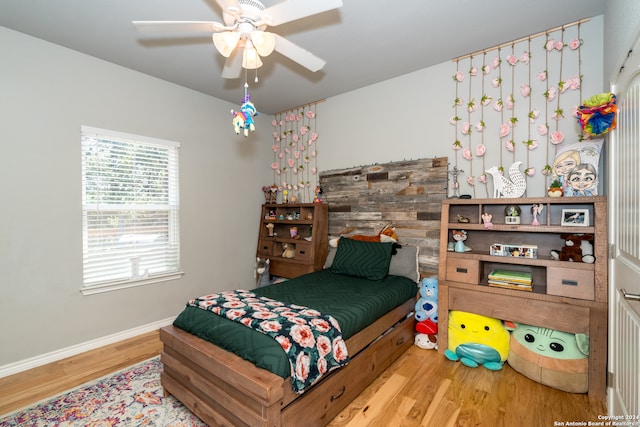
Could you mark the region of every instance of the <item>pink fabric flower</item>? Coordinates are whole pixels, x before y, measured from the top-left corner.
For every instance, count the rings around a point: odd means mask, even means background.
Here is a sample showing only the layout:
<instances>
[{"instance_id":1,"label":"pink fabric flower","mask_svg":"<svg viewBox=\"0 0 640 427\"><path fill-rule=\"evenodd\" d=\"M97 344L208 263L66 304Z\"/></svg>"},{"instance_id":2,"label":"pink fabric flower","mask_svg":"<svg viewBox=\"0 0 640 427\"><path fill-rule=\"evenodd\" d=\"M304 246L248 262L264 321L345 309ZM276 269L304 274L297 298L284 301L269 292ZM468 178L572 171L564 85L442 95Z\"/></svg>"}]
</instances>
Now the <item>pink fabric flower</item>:
<instances>
[{"instance_id":1,"label":"pink fabric flower","mask_svg":"<svg viewBox=\"0 0 640 427\"><path fill-rule=\"evenodd\" d=\"M524 142L527 146L527 147L530 151L533 150L538 147L538 143L537 140L529 140Z\"/></svg>"},{"instance_id":2,"label":"pink fabric flower","mask_svg":"<svg viewBox=\"0 0 640 427\"><path fill-rule=\"evenodd\" d=\"M500 138L502 138L510 134L510 126L507 124L502 124L500 127Z\"/></svg>"},{"instance_id":3,"label":"pink fabric flower","mask_svg":"<svg viewBox=\"0 0 640 427\"><path fill-rule=\"evenodd\" d=\"M564 43L561 41L556 41L555 45L555 49L559 51L564 47Z\"/></svg>"},{"instance_id":4,"label":"pink fabric flower","mask_svg":"<svg viewBox=\"0 0 640 427\"><path fill-rule=\"evenodd\" d=\"M498 111L498 112L502 111L503 107L503 103L501 99L500 99L495 102L494 102L493 106L494 110Z\"/></svg>"},{"instance_id":5,"label":"pink fabric flower","mask_svg":"<svg viewBox=\"0 0 640 427\"><path fill-rule=\"evenodd\" d=\"M294 157L295 159L299 159L300 157L300 153L299 151L295 151L294 153Z\"/></svg>"},{"instance_id":6,"label":"pink fabric flower","mask_svg":"<svg viewBox=\"0 0 640 427\"><path fill-rule=\"evenodd\" d=\"M528 176L533 176L535 173L535 167L529 167L525 169L524 173Z\"/></svg>"},{"instance_id":7,"label":"pink fabric flower","mask_svg":"<svg viewBox=\"0 0 640 427\"><path fill-rule=\"evenodd\" d=\"M521 84L520 90L523 97L527 97L530 95L531 91L531 87L527 84L523 84L522 86Z\"/></svg>"},{"instance_id":8,"label":"pink fabric flower","mask_svg":"<svg viewBox=\"0 0 640 427\"><path fill-rule=\"evenodd\" d=\"M548 132L548 126L545 124L539 124L537 127L537 131L539 135L543 136L547 134Z\"/></svg>"},{"instance_id":9,"label":"pink fabric flower","mask_svg":"<svg viewBox=\"0 0 640 427\"><path fill-rule=\"evenodd\" d=\"M497 78L492 79L492 84L495 88L499 87L501 83L501 79L499 77L495 77Z\"/></svg>"},{"instance_id":10,"label":"pink fabric flower","mask_svg":"<svg viewBox=\"0 0 640 427\"><path fill-rule=\"evenodd\" d=\"M476 185L475 184L475 178L473 176L469 176L467 179L467 183L472 186Z\"/></svg>"},{"instance_id":11,"label":"pink fabric flower","mask_svg":"<svg viewBox=\"0 0 640 427\"><path fill-rule=\"evenodd\" d=\"M488 65L483 65L482 67L482 71L484 75L488 75L490 73L491 69L492 68Z\"/></svg>"},{"instance_id":12,"label":"pink fabric flower","mask_svg":"<svg viewBox=\"0 0 640 427\"><path fill-rule=\"evenodd\" d=\"M543 169L541 173L545 176L548 176L552 174L552 168L551 166L547 164Z\"/></svg>"},{"instance_id":13,"label":"pink fabric flower","mask_svg":"<svg viewBox=\"0 0 640 427\"><path fill-rule=\"evenodd\" d=\"M462 126L461 133L464 135L468 135L470 132L470 126L469 122L464 122Z\"/></svg>"},{"instance_id":14,"label":"pink fabric flower","mask_svg":"<svg viewBox=\"0 0 640 427\"><path fill-rule=\"evenodd\" d=\"M539 116L539 110L537 109L533 109L533 110L529 112L528 116L530 120L531 123L534 123L535 121Z\"/></svg>"},{"instance_id":15,"label":"pink fabric flower","mask_svg":"<svg viewBox=\"0 0 640 427\"><path fill-rule=\"evenodd\" d=\"M505 102L505 107L510 110L511 110L514 108L515 100L513 97L514 96L510 94Z\"/></svg>"},{"instance_id":16,"label":"pink fabric flower","mask_svg":"<svg viewBox=\"0 0 640 427\"><path fill-rule=\"evenodd\" d=\"M537 76L538 81L546 81L547 77L547 73L548 74L546 70L545 70L538 73Z\"/></svg>"},{"instance_id":17,"label":"pink fabric flower","mask_svg":"<svg viewBox=\"0 0 640 427\"><path fill-rule=\"evenodd\" d=\"M461 149L462 147L461 142L458 140L456 140L452 145L452 149L456 151Z\"/></svg>"},{"instance_id":18,"label":"pink fabric flower","mask_svg":"<svg viewBox=\"0 0 640 427\"><path fill-rule=\"evenodd\" d=\"M544 95L550 103L554 98L555 99L557 92L555 88L556 87L550 87L544 94Z\"/></svg>"},{"instance_id":19,"label":"pink fabric flower","mask_svg":"<svg viewBox=\"0 0 640 427\"><path fill-rule=\"evenodd\" d=\"M461 121L460 117L456 116L452 116L449 120L450 124L455 126L460 119Z\"/></svg>"},{"instance_id":20,"label":"pink fabric flower","mask_svg":"<svg viewBox=\"0 0 640 427\"><path fill-rule=\"evenodd\" d=\"M487 178L486 174L483 174L478 177L478 181L482 183L482 184L486 184L487 182Z\"/></svg>"},{"instance_id":21,"label":"pink fabric flower","mask_svg":"<svg viewBox=\"0 0 640 427\"><path fill-rule=\"evenodd\" d=\"M480 157L484 155L486 151L486 146L483 144L479 144L476 148L476 156Z\"/></svg>"},{"instance_id":22,"label":"pink fabric flower","mask_svg":"<svg viewBox=\"0 0 640 427\"><path fill-rule=\"evenodd\" d=\"M577 105L573 105L570 110L570 112L571 116L577 118L579 114L579 108Z\"/></svg>"},{"instance_id":23,"label":"pink fabric flower","mask_svg":"<svg viewBox=\"0 0 640 427\"><path fill-rule=\"evenodd\" d=\"M472 160L473 156L470 150L468 149L464 149L462 153L462 157L467 160Z\"/></svg>"},{"instance_id":24,"label":"pink fabric flower","mask_svg":"<svg viewBox=\"0 0 640 427\"><path fill-rule=\"evenodd\" d=\"M579 75L577 75L573 77L568 81L569 89L574 90L576 90L580 88L581 84L581 79Z\"/></svg>"},{"instance_id":25,"label":"pink fabric flower","mask_svg":"<svg viewBox=\"0 0 640 427\"><path fill-rule=\"evenodd\" d=\"M499 57L497 56L492 60L491 67L494 68L494 69L499 67L501 61Z\"/></svg>"},{"instance_id":26,"label":"pink fabric flower","mask_svg":"<svg viewBox=\"0 0 640 427\"><path fill-rule=\"evenodd\" d=\"M299 140L299 136L296 132L296 134L293 134L292 138L295 143L297 143Z\"/></svg>"},{"instance_id":27,"label":"pink fabric flower","mask_svg":"<svg viewBox=\"0 0 640 427\"><path fill-rule=\"evenodd\" d=\"M476 103L475 105L475 100L471 100L467 105L467 109L469 112L473 112L476 111L477 107Z\"/></svg>"},{"instance_id":28,"label":"pink fabric flower","mask_svg":"<svg viewBox=\"0 0 640 427\"><path fill-rule=\"evenodd\" d=\"M476 76L477 74L477 67L472 67L470 70L470 75L472 76Z\"/></svg>"},{"instance_id":29,"label":"pink fabric flower","mask_svg":"<svg viewBox=\"0 0 640 427\"><path fill-rule=\"evenodd\" d=\"M483 121L479 121L474 125L475 129L479 132L482 132L484 130L485 124Z\"/></svg>"},{"instance_id":30,"label":"pink fabric flower","mask_svg":"<svg viewBox=\"0 0 640 427\"><path fill-rule=\"evenodd\" d=\"M555 46L555 43L553 39L548 39L545 45L545 49L549 52L553 50Z\"/></svg>"},{"instance_id":31,"label":"pink fabric flower","mask_svg":"<svg viewBox=\"0 0 640 427\"><path fill-rule=\"evenodd\" d=\"M526 64L528 64L530 59L530 53L527 51L526 51L522 53L519 60L523 63Z\"/></svg>"},{"instance_id":32,"label":"pink fabric flower","mask_svg":"<svg viewBox=\"0 0 640 427\"><path fill-rule=\"evenodd\" d=\"M311 174L315 174L317 173L317 169L316 167L312 167L311 172L313 173Z\"/></svg>"},{"instance_id":33,"label":"pink fabric flower","mask_svg":"<svg viewBox=\"0 0 640 427\"><path fill-rule=\"evenodd\" d=\"M461 71L457 71L454 76L454 80L458 82L462 82L464 80L465 76L463 72Z\"/></svg>"},{"instance_id":34,"label":"pink fabric flower","mask_svg":"<svg viewBox=\"0 0 640 427\"><path fill-rule=\"evenodd\" d=\"M486 106L491 103L492 99L492 97L486 94L484 94L481 98L481 104L484 106Z\"/></svg>"},{"instance_id":35,"label":"pink fabric flower","mask_svg":"<svg viewBox=\"0 0 640 427\"><path fill-rule=\"evenodd\" d=\"M274 118L272 121L272 124L275 128L278 124L278 123Z\"/></svg>"},{"instance_id":36,"label":"pink fabric flower","mask_svg":"<svg viewBox=\"0 0 640 427\"><path fill-rule=\"evenodd\" d=\"M306 116L309 118L314 118L315 116L315 112L310 110L308 112L307 110Z\"/></svg>"},{"instance_id":37,"label":"pink fabric flower","mask_svg":"<svg viewBox=\"0 0 640 427\"><path fill-rule=\"evenodd\" d=\"M288 163L289 167L293 167L295 163L293 159L288 159Z\"/></svg>"},{"instance_id":38,"label":"pink fabric flower","mask_svg":"<svg viewBox=\"0 0 640 427\"><path fill-rule=\"evenodd\" d=\"M278 155L278 156L281 160L284 156L284 153L282 152L281 151Z\"/></svg>"},{"instance_id":39,"label":"pink fabric flower","mask_svg":"<svg viewBox=\"0 0 640 427\"><path fill-rule=\"evenodd\" d=\"M508 63L513 66L517 64L518 60L514 55L510 54L509 56L508 54L507 61Z\"/></svg>"},{"instance_id":40,"label":"pink fabric flower","mask_svg":"<svg viewBox=\"0 0 640 427\"><path fill-rule=\"evenodd\" d=\"M551 140L552 144L556 145L562 143L564 139L564 136L562 132L558 131L555 131L551 133Z\"/></svg>"},{"instance_id":41,"label":"pink fabric flower","mask_svg":"<svg viewBox=\"0 0 640 427\"><path fill-rule=\"evenodd\" d=\"M277 162L273 162L271 165L271 167L273 170L277 170L279 167L279 166Z\"/></svg>"},{"instance_id":42,"label":"pink fabric flower","mask_svg":"<svg viewBox=\"0 0 640 427\"><path fill-rule=\"evenodd\" d=\"M278 152L279 150L279 146L276 144L275 143L272 147L272 149L274 152Z\"/></svg>"},{"instance_id":43,"label":"pink fabric flower","mask_svg":"<svg viewBox=\"0 0 640 427\"><path fill-rule=\"evenodd\" d=\"M310 138L312 141L316 141L318 138L319 137L318 133L314 133L316 132L312 133Z\"/></svg>"},{"instance_id":44,"label":"pink fabric flower","mask_svg":"<svg viewBox=\"0 0 640 427\"><path fill-rule=\"evenodd\" d=\"M515 149L515 145L513 141L514 140L509 140L505 142L505 147L509 152L513 152Z\"/></svg>"},{"instance_id":45,"label":"pink fabric flower","mask_svg":"<svg viewBox=\"0 0 640 427\"><path fill-rule=\"evenodd\" d=\"M570 48L570 49L574 50L580 47L581 43L581 42L579 39L575 38L571 40L568 45Z\"/></svg>"}]
</instances>

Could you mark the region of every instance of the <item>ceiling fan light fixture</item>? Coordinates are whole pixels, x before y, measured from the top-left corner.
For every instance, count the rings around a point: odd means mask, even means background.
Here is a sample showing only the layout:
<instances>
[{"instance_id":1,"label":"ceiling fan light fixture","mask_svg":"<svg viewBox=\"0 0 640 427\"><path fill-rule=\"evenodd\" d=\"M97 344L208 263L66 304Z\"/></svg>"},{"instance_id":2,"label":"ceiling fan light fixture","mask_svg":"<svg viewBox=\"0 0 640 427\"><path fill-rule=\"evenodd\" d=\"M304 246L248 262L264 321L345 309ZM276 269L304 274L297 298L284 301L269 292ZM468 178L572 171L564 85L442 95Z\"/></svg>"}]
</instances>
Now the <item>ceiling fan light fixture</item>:
<instances>
[{"instance_id":1,"label":"ceiling fan light fixture","mask_svg":"<svg viewBox=\"0 0 640 427\"><path fill-rule=\"evenodd\" d=\"M251 42L251 41L247 40L243 53L242 67L246 69L255 69L260 68L263 64L258 53Z\"/></svg>"},{"instance_id":2,"label":"ceiling fan light fixture","mask_svg":"<svg viewBox=\"0 0 640 427\"><path fill-rule=\"evenodd\" d=\"M240 33L233 31L227 31L223 32L215 33L212 36L213 42L215 46L219 53L225 57L229 57L238 44L240 37Z\"/></svg>"},{"instance_id":3,"label":"ceiling fan light fixture","mask_svg":"<svg viewBox=\"0 0 640 427\"><path fill-rule=\"evenodd\" d=\"M276 41L274 36L272 33L256 30L251 33L251 40L253 45L260 56L267 56L271 54L274 50Z\"/></svg>"}]
</instances>

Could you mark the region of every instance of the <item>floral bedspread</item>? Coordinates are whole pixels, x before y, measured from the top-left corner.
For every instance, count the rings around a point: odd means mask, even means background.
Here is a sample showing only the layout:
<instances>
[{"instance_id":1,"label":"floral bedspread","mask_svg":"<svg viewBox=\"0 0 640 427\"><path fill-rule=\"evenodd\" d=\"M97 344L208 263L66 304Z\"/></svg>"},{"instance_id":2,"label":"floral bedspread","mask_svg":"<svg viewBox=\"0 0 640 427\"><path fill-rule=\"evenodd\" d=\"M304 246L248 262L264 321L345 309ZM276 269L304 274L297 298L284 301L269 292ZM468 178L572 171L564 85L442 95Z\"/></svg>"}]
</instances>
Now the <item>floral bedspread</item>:
<instances>
[{"instance_id":1,"label":"floral bedspread","mask_svg":"<svg viewBox=\"0 0 640 427\"><path fill-rule=\"evenodd\" d=\"M316 310L302 306L284 303L265 297L261 297L249 291L243 290L236 290L207 295L190 300L188 304L211 312L242 324L275 339L281 346L287 355L291 366L291 381L294 392L301 394L310 386L317 382L325 374L348 363L349 359L347 349L338 323L332 316L323 314Z\"/></svg>"}]
</instances>

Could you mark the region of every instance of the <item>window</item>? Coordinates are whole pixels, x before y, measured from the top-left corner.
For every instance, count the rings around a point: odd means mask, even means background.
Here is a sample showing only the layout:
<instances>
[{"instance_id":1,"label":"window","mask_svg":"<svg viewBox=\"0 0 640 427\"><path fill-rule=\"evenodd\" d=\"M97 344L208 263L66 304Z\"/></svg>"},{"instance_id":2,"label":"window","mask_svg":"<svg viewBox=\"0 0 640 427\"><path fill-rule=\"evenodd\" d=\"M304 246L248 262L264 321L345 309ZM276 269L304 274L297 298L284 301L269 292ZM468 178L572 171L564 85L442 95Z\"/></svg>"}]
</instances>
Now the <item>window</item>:
<instances>
[{"instance_id":1,"label":"window","mask_svg":"<svg viewBox=\"0 0 640 427\"><path fill-rule=\"evenodd\" d=\"M178 168L179 143L82 126L81 130L82 150L83 276L82 294L89 294L172 279L180 276Z\"/></svg>"}]
</instances>

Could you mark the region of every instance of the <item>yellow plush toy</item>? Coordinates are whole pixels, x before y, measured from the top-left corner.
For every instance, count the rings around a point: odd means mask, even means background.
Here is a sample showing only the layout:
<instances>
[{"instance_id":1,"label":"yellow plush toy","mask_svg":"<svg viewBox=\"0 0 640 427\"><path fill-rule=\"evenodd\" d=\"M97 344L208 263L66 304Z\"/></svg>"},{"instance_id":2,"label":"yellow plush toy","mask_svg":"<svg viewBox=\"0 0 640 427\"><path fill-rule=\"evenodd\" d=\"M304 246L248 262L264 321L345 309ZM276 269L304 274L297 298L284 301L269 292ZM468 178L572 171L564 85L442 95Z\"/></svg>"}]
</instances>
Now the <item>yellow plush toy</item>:
<instances>
[{"instance_id":1,"label":"yellow plush toy","mask_svg":"<svg viewBox=\"0 0 640 427\"><path fill-rule=\"evenodd\" d=\"M461 311L449 311L448 338L448 348L445 352L445 356L452 361L460 361L463 365L474 368L481 365L490 370L500 370L509 353L510 333L498 319Z\"/></svg>"}]
</instances>

